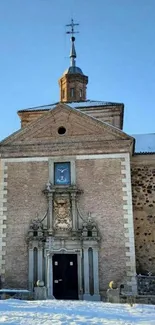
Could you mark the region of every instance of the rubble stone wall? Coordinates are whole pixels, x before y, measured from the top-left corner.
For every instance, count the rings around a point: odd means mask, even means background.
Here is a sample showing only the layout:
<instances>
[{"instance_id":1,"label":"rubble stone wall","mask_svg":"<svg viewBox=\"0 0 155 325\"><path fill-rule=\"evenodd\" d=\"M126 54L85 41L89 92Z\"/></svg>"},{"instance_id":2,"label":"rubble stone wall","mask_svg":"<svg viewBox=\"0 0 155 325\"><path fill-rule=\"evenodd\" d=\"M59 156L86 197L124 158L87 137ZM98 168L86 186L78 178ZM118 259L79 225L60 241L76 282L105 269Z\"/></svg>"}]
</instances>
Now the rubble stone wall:
<instances>
[{"instance_id":1,"label":"rubble stone wall","mask_svg":"<svg viewBox=\"0 0 155 325\"><path fill-rule=\"evenodd\" d=\"M136 258L137 264L137 272L142 274L146 274L149 272L155 273L155 159L154 155L149 157L140 155L133 157L132 164L132 168L131 172L132 178L133 208L134 220L135 238Z\"/></svg>"}]
</instances>

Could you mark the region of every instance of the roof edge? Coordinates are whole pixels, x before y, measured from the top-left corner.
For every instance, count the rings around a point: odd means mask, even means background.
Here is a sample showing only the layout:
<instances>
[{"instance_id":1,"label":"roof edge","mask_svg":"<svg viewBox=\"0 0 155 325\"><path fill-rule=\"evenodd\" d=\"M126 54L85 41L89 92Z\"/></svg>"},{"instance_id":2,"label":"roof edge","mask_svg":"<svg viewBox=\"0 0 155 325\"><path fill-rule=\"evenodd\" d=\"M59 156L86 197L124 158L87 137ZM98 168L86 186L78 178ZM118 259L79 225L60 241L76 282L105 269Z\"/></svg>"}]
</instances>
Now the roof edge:
<instances>
[{"instance_id":1,"label":"roof edge","mask_svg":"<svg viewBox=\"0 0 155 325\"><path fill-rule=\"evenodd\" d=\"M98 107L105 106L112 106L121 105L124 110L124 103L109 102L105 101L93 100L85 100L87 101L70 102L65 102L66 105L70 105L74 103L76 108L78 108L76 105L78 106L78 104L83 103L83 104L82 108L89 107L94 107L93 103L95 104L97 102L102 104L100 105L94 105ZM30 107L31 108L21 109L16 112L18 113L36 111L43 111L49 110L56 105L63 103L61 102L56 102L54 103L45 105ZM89 105L84 106L84 103L89 103L90 101L90 105L88 106Z\"/></svg>"}]
</instances>

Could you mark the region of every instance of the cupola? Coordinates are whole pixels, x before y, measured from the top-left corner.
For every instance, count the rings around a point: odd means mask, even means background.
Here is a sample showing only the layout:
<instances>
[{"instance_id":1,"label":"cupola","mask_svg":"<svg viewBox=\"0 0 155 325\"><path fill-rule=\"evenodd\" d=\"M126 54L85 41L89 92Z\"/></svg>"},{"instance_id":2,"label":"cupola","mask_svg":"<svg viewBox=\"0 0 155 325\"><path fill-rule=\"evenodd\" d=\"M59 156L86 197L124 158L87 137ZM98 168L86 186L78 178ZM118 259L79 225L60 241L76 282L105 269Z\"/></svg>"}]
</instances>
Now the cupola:
<instances>
[{"instance_id":1,"label":"cupola","mask_svg":"<svg viewBox=\"0 0 155 325\"><path fill-rule=\"evenodd\" d=\"M74 24L73 20L72 18L71 23L72 24L66 25L71 27L71 31L68 31L67 34L72 34L71 41L70 61L70 65L68 69L64 72L62 77L59 79L60 93L60 101L63 102L75 102L86 101L86 92L88 80L88 77L84 75L81 69L82 68L77 67L76 64L76 58L75 41L75 37L73 36L76 32L74 30L74 26L79 24Z\"/></svg>"}]
</instances>

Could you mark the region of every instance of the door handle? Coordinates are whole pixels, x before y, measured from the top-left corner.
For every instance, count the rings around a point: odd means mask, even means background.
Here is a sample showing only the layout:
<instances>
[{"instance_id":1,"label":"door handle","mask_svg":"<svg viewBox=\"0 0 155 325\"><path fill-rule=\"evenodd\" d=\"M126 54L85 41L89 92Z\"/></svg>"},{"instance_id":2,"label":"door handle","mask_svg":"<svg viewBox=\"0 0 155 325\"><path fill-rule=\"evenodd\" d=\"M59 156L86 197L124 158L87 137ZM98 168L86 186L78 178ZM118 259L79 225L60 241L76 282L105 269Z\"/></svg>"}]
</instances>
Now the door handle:
<instances>
[{"instance_id":1,"label":"door handle","mask_svg":"<svg viewBox=\"0 0 155 325\"><path fill-rule=\"evenodd\" d=\"M60 279L57 279L53 281L55 282L53 283L58 283L64 280Z\"/></svg>"}]
</instances>

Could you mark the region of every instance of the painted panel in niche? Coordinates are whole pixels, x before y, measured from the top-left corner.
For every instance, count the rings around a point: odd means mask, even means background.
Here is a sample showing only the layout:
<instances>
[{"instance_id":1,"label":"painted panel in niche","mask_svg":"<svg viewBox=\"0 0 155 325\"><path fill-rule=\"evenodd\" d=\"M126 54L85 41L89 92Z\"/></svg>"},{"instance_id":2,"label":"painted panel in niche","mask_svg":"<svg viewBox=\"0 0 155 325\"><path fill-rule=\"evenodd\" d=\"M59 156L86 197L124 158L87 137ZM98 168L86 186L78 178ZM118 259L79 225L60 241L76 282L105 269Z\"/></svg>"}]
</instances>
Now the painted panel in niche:
<instances>
[{"instance_id":1,"label":"painted panel in niche","mask_svg":"<svg viewBox=\"0 0 155 325\"><path fill-rule=\"evenodd\" d=\"M54 181L55 185L69 185L71 182L70 166L70 162L63 162L61 163L55 163L54 166Z\"/></svg>"}]
</instances>

